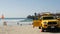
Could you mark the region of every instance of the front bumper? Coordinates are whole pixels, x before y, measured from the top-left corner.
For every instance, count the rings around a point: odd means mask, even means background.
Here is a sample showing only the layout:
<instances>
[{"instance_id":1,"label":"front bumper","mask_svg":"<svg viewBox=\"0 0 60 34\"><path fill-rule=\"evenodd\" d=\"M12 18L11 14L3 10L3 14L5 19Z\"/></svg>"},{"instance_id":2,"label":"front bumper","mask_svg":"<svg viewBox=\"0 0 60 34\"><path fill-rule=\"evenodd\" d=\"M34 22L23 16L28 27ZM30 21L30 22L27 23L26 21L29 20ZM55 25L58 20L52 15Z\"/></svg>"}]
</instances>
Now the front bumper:
<instances>
[{"instance_id":1,"label":"front bumper","mask_svg":"<svg viewBox=\"0 0 60 34\"><path fill-rule=\"evenodd\" d=\"M45 28L45 30L50 31L60 31L60 28L56 26L47 26L49 27Z\"/></svg>"}]
</instances>

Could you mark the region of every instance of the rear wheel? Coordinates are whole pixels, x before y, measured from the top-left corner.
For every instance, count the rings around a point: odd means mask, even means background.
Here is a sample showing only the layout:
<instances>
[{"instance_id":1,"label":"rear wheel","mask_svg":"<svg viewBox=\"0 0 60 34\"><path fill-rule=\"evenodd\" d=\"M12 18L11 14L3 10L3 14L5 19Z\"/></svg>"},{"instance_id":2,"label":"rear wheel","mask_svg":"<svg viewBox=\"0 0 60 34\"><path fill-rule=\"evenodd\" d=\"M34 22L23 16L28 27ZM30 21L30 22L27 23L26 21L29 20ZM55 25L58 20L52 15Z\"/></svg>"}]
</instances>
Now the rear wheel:
<instances>
[{"instance_id":1,"label":"rear wheel","mask_svg":"<svg viewBox=\"0 0 60 34\"><path fill-rule=\"evenodd\" d=\"M38 28L41 29L41 27Z\"/></svg>"}]
</instances>

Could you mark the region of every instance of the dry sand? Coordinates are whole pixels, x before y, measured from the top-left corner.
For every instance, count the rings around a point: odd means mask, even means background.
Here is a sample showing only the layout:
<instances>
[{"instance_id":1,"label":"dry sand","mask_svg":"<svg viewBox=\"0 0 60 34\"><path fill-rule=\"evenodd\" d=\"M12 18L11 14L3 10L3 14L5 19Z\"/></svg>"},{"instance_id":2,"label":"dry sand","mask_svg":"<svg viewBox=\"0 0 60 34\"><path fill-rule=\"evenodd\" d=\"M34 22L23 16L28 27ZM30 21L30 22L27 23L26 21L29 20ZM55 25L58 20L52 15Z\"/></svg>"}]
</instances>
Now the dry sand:
<instances>
[{"instance_id":1,"label":"dry sand","mask_svg":"<svg viewBox=\"0 0 60 34\"><path fill-rule=\"evenodd\" d=\"M24 25L20 26L0 26L0 34L60 34L60 33L54 33L44 32L40 32L40 29L36 28L33 28L32 25Z\"/></svg>"}]
</instances>

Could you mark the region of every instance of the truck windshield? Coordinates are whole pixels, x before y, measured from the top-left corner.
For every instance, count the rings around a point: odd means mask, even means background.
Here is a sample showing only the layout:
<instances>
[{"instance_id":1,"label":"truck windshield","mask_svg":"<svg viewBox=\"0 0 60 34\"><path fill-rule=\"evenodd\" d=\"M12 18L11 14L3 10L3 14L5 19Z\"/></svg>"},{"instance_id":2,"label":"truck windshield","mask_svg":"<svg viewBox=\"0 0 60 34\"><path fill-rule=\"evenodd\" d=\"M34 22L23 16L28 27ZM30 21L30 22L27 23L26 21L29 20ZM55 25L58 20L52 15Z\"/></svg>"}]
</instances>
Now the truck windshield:
<instances>
[{"instance_id":1,"label":"truck windshield","mask_svg":"<svg viewBox=\"0 0 60 34\"><path fill-rule=\"evenodd\" d=\"M54 17L43 17L43 20L47 20L54 19Z\"/></svg>"}]
</instances>

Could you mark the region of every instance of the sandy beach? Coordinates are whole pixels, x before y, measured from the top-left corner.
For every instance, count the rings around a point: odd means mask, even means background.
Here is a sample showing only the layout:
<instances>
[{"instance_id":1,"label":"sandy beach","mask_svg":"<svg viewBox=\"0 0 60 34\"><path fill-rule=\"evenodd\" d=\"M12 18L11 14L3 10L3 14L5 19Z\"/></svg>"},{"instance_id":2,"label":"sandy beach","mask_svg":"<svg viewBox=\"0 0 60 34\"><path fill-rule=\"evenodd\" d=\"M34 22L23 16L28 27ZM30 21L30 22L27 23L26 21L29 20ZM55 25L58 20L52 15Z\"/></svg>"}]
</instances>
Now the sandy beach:
<instances>
[{"instance_id":1,"label":"sandy beach","mask_svg":"<svg viewBox=\"0 0 60 34\"><path fill-rule=\"evenodd\" d=\"M33 28L32 25L24 25L20 26L0 26L0 34L60 34L60 33L54 33L44 32L40 32L40 29L36 28Z\"/></svg>"}]
</instances>

